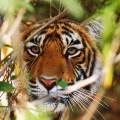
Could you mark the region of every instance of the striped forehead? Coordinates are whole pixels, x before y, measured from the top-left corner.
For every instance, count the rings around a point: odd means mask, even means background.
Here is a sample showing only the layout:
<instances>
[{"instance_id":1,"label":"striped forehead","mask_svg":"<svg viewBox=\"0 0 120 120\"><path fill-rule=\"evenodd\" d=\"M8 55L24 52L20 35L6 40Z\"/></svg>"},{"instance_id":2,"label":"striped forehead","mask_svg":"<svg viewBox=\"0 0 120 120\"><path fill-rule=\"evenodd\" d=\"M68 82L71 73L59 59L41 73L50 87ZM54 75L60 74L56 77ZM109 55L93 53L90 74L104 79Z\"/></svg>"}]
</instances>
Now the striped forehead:
<instances>
[{"instance_id":1,"label":"striped forehead","mask_svg":"<svg viewBox=\"0 0 120 120\"><path fill-rule=\"evenodd\" d=\"M46 29L43 31L37 34L28 42L27 41L26 47L30 47L34 45L38 45L42 46L43 44L46 40L49 35L49 39L51 35L52 36L56 36L54 37L58 36L58 37L57 41L59 39L63 44L64 47L72 46L76 47L80 49L84 47L83 44L83 40L82 42L83 38L75 31L65 27L64 25L64 27L59 25L60 26L54 27L52 26L55 24L53 24L47 29ZM53 37L50 39L48 40L51 40L53 39Z\"/></svg>"},{"instance_id":2,"label":"striped forehead","mask_svg":"<svg viewBox=\"0 0 120 120\"><path fill-rule=\"evenodd\" d=\"M77 32L73 31L66 31L62 32L62 41L65 47L66 46L73 46L79 48L83 48L82 39L82 38Z\"/></svg>"},{"instance_id":3,"label":"striped forehead","mask_svg":"<svg viewBox=\"0 0 120 120\"><path fill-rule=\"evenodd\" d=\"M26 43L26 47L28 47L28 48L34 45L36 46L37 45L41 46L42 45L45 38L45 33L39 33L34 36L33 37L31 40Z\"/></svg>"}]
</instances>

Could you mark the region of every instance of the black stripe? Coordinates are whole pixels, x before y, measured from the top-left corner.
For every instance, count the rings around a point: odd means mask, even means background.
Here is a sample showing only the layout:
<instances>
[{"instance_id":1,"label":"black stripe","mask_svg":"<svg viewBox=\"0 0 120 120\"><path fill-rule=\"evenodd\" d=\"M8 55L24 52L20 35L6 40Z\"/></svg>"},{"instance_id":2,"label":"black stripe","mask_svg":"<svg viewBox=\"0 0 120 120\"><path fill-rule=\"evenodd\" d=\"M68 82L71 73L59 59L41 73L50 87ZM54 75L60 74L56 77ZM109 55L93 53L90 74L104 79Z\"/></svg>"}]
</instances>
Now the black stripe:
<instances>
[{"instance_id":1,"label":"black stripe","mask_svg":"<svg viewBox=\"0 0 120 120\"><path fill-rule=\"evenodd\" d=\"M69 44L69 39L67 37L66 39L67 45L70 45L72 42L73 44L73 39L70 33L65 31L61 32L71 38L71 40Z\"/></svg>"},{"instance_id":2,"label":"black stripe","mask_svg":"<svg viewBox=\"0 0 120 120\"><path fill-rule=\"evenodd\" d=\"M90 74L89 72L90 76L91 76L93 72L93 70L95 66L96 58L96 54L94 48L93 51L93 58L90 69Z\"/></svg>"},{"instance_id":3,"label":"black stripe","mask_svg":"<svg viewBox=\"0 0 120 120\"><path fill-rule=\"evenodd\" d=\"M63 52L64 47L60 36L60 34L58 39L58 36L56 36L56 41L55 41L57 45L61 52L62 54Z\"/></svg>"},{"instance_id":4,"label":"black stripe","mask_svg":"<svg viewBox=\"0 0 120 120\"><path fill-rule=\"evenodd\" d=\"M56 28L59 29L59 25L57 24L56 23Z\"/></svg>"},{"instance_id":5,"label":"black stripe","mask_svg":"<svg viewBox=\"0 0 120 120\"><path fill-rule=\"evenodd\" d=\"M75 74L76 78L76 82L77 81L81 80L81 74L79 74L79 70L80 72L79 68L76 68L74 72L74 75L76 72L77 76Z\"/></svg>"},{"instance_id":6,"label":"black stripe","mask_svg":"<svg viewBox=\"0 0 120 120\"><path fill-rule=\"evenodd\" d=\"M64 26L62 26L62 30L63 29L68 32L73 33L73 31ZM70 25L70 27L71 27L71 26Z\"/></svg>"},{"instance_id":7,"label":"black stripe","mask_svg":"<svg viewBox=\"0 0 120 120\"><path fill-rule=\"evenodd\" d=\"M81 69L83 68L79 65L77 65L79 70L80 70L82 75L83 75L83 79L86 79L87 78L86 71L85 73L84 69Z\"/></svg>"},{"instance_id":8,"label":"black stripe","mask_svg":"<svg viewBox=\"0 0 120 120\"><path fill-rule=\"evenodd\" d=\"M85 49L83 49L79 50L83 52L84 56L82 60L83 61L79 61L78 64L83 64L85 61ZM77 56L80 60L81 53L80 51L80 54L74 57L71 58L77 58Z\"/></svg>"},{"instance_id":9,"label":"black stripe","mask_svg":"<svg viewBox=\"0 0 120 120\"><path fill-rule=\"evenodd\" d=\"M86 72L82 69L81 68L81 72L83 76L83 79L86 79L87 77Z\"/></svg>"},{"instance_id":10,"label":"black stripe","mask_svg":"<svg viewBox=\"0 0 120 120\"><path fill-rule=\"evenodd\" d=\"M36 81L34 80L29 80L30 83L35 84L36 84Z\"/></svg>"},{"instance_id":11,"label":"black stripe","mask_svg":"<svg viewBox=\"0 0 120 120\"><path fill-rule=\"evenodd\" d=\"M69 43L69 42L68 38L66 38L67 46Z\"/></svg>"},{"instance_id":12,"label":"black stripe","mask_svg":"<svg viewBox=\"0 0 120 120\"><path fill-rule=\"evenodd\" d=\"M36 88L38 86L35 86L36 82L36 80L30 79L28 83L30 87ZM33 86L33 84L34 84L34 85Z\"/></svg>"},{"instance_id":13,"label":"black stripe","mask_svg":"<svg viewBox=\"0 0 120 120\"><path fill-rule=\"evenodd\" d=\"M41 39L42 39L42 35L39 39L40 40L36 39L40 36L37 36L35 40L34 38L34 43L37 44L39 44Z\"/></svg>"},{"instance_id":14,"label":"black stripe","mask_svg":"<svg viewBox=\"0 0 120 120\"><path fill-rule=\"evenodd\" d=\"M29 39L31 40L27 42L31 42L35 43L34 39L35 40L33 37L32 39Z\"/></svg>"},{"instance_id":15,"label":"black stripe","mask_svg":"<svg viewBox=\"0 0 120 120\"><path fill-rule=\"evenodd\" d=\"M55 36L55 38L59 38L57 39L61 40L61 36L60 35L56 33Z\"/></svg>"},{"instance_id":16,"label":"black stripe","mask_svg":"<svg viewBox=\"0 0 120 120\"><path fill-rule=\"evenodd\" d=\"M73 45L78 44L76 45L81 44L80 40L77 39L70 44L71 45Z\"/></svg>"},{"instance_id":17,"label":"black stripe","mask_svg":"<svg viewBox=\"0 0 120 120\"><path fill-rule=\"evenodd\" d=\"M44 40L43 41L43 47L44 47L49 39L50 38L52 38L53 34L50 34L46 35Z\"/></svg>"},{"instance_id":18,"label":"black stripe","mask_svg":"<svg viewBox=\"0 0 120 120\"><path fill-rule=\"evenodd\" d=\"M66 27L70 27L71 28L72 27L70 21L59 21L58 24L61 24L62 27L64 25Z\"/></svg>"},{"instance_id":19,"label":"black stripe","mask_svg":"<svg viewBox=\"0 0 120 120\"><path fill-rule=\"evenodd\" d=\"M78 74L78 78L76 75L76 81L82 80L81 79L81 75Z\"/></svg>"},{"instance_id":20,"label":"black stripe","mask_svg":"<svg viewBox=\"0 0 120 120\"><path fill-rule=\"evenodd\" d=\"M86 44L84 38L81 39L83 40L81 40L84 47L84 48L88 46Z\"/></svg>"},{"instance_id":21,"label":"black stripe","mask_svg":"<svg viewBox=\"0 0 120 120\"><path fill-rule=\"evenodd\" d=\"M88 51L87 58L86 58L88 61L87 69L86 70L86 74L88 72L89 68L92 63L91 62L91 54L89 49ZM89 74L88 77L90 74L89 72ZM90 65L90 63L91 63L91 64Z\"/></svg>"},{"instance_id":22,"label":"black stripe","mask_svg":"<svg viewBox=\"0 0 120 120\"><path fill-rule=\"evenodd\" d=\"M30 38L30 42L33 42L35 44L39 44L41 39L40 38L38 42L37 39L37 38L43 34L47 33L46 32L45 30L43 31L42 31L39 33L35 34L32 38L31 40ZM34 40L34 36L35 36L38 35L35 39Z\"/></svg>"},{"instance_id":23,"label":"black stripe","mask_svg":"<svg viewBox=\"0 0 120 120\"><path fill-rule=\"evenodd\" d=\"M70 32L66 31L62 31L62 33L70 37L71 39L72 37L71 35Z\"/></svg>"}]
</instances>

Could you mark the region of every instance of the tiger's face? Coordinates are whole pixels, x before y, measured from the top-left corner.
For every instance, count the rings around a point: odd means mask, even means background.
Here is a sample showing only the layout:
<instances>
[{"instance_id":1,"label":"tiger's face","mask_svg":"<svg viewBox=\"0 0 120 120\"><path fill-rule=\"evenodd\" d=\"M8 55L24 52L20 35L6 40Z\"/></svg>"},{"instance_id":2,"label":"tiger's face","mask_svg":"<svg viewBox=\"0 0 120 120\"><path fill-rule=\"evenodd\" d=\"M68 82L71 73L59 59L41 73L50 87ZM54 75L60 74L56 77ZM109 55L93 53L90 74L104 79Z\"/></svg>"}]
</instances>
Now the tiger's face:
<instances>
[{"instance_id":1,"label":"tiger's face","mask_svg":"<svg viewBox=\"0 0 120 120\"><path fill-rule=\"evenodd\" d=\"M26 61L27 67L30 72L32 76L32 78L29 82L29 89L30 95L34 100L47 98L44 103L46 104L46 103L50 105L50 109L53 110L58 109L59 104L64 105L70 105L72 100L69 99L74 99L74 97L73 93L67 95L61 94L58 92L68 88L64 88L58 84L58 82L63 80L68 84L66 85L71 86L75 84L79 81L83 80L91 76L94 71L95 66L96 62L96 52L91 40L89 36L80 26L75 24L71 22L58 21L58 22L53 23L38 33L31 39L29 41L25 41L24 52L24 60ZM79 95L78 99L82 99L86 96ZM87 90L91 90L91 86L87 86L90 88ZM75 91L79 93L81 91Z\"/></svg>"}]
</instances>

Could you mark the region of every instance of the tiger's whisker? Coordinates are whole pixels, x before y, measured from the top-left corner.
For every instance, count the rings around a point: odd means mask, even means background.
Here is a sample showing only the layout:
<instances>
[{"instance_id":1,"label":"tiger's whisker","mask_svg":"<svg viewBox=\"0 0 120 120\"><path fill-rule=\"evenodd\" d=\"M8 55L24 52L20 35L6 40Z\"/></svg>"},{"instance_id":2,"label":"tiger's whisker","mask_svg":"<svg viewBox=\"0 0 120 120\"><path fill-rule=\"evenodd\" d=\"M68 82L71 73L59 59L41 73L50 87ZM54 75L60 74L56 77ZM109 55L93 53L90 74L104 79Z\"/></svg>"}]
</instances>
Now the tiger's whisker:
<instances>
[{"instance_id":1,"label":"tiger's whisker","mask_svg":"<svg viewBox=\"0 0 120 120\"><path fill-rule=\"evenodd\" d=\"M76 108L78 104L79 109L80 108L83 109L80 103L77 102L76 99L73 98L75 97L71 97L70 100L74 102L72 102ZM75 106L75 104L76 104L76 105Z\"/></svg>"},{"instance_id":2,"label":"tiger's whisker","mask_svg":"<svg viewBox=\"0 0 120 120\"><path fill-rule=\"evenodd\" d=\"M71 98L68 100L72 103L73 107L77 108L76 107L76 103L75 105L76 102Z\"/></svg>"},{"instance_id":3,"label":"tiger's whisker","mask_svg":"<svg viewBox=\"0 0 120 120\"><path fill-rule=\"evenodd\" d=\"M84 104L86 104L86 105L90 103L90 100L89 99L85 99L83 95L79 94L78 94L74 92L73 94L75 98L77 98L82 101L84 100Z\"/></svg>"},{"instance_id":4,"label":"tiger's whisker","mask_svg":"<svg viewBox=\"0 0 120 120\"><path fill-rule=\"evenodd\" d=\"M69 107L70 105L70 109L73 111L74 111L70 100L69 102L69 99L66 99L66 100L68 104Z\"/></svg>"},{"instance_id":5,"label":"tiger's whisker","mask_svg":"<svg viewBox=\"0 0 120 120\"><path fill-rule=\"evenodd\" d=\"M78 95L75 95L78 102L80 101L78 100L80 100L84 108L84 110L86 110L91 116L92 114L92 112L90 111L88 111L87 107L89 106L87 105L85 100L80 98ZM93 118L94 120L98 120L97 119L94 115Z\"/></svg>"},{"instance_id":6,"label":"tiger's whisker","mask_svg":"<svg viewBox=\"0 0 120 120\"><path fill-rule=\"evenodd\" d=\"M83 94L87 95L90 99L95 101L99 103L102 107L107 108L105 107L109 107L109 105L106 105L108 104L102 101L102 103L97 101L101 101L102 100L95 95L91 93L90 92L90 91L83 89L78 90L82 92L80 93Z\"/></svg>"},{"instance_id":7,"label":"tiger's whisker","mask_svg":"<svg viewBox=\"0 0 120 120\"><path fill-rule=\"evenodd\" d=\"M77 92L92 100L94 101L103 107L106 107L104 105L99 102L99 100L97 100L94 96L94 99L91 95L87 95L86 93L83 92L85 91L80 90L82 91L75 91Z\"/></svg>"},{"instance_id":8,"label":"tiger's whisker","mask_svg":"<svg viewBox=\"0 0 120 120\"><path fill-rule=\"evenodd\" d=\"M85 100L84 98L82 99L84 106L88 107L87 106L86 101L88 104L88 101L90 102L89 98L87 102L87 100ZM99 110L98 109L96 110L98 114L102 117L103 120L105 120L103 116ZM75 94L77 93L73 93L79 98L79 93ZM96 101L94 102L98 102L98 103L100 102ZM93 101L95 100L93 99L92 99ZM82 93L81 91L80 94ZM84 93L84 95L85 95L85 94ZM82 95L81 96L82 98ZM87 95L87 97L88 97L88 96Z\"/></svg>"},{"instance_id":9,"label":"tiger's whisker","mask_svg":"<svg viewBox=\"0 0 120 120\"><path fill-rule=\"evenodd\" d=\"M88 111L87 107L88 107L84 101L77 95L74 95L74 97L76 100L84 109L85 110L91 115L92 115L91 111ZM97 117L93 116L94 120L96 120L96 118Z\"/></svg>"},{"instance_id":10,"label":"tiger's whisker","mask_svg":"<svg viewBox=\"0 0 120 120\"><path fill-rule=\"evenodd\" d=\"M85 97L82 95L74 92L73 94L75 98L77 97L82 100L84 100L86 104L89 104L91 102L88 98L87 100L87 96L85 100Z\"/></svg>"}]
</instances>

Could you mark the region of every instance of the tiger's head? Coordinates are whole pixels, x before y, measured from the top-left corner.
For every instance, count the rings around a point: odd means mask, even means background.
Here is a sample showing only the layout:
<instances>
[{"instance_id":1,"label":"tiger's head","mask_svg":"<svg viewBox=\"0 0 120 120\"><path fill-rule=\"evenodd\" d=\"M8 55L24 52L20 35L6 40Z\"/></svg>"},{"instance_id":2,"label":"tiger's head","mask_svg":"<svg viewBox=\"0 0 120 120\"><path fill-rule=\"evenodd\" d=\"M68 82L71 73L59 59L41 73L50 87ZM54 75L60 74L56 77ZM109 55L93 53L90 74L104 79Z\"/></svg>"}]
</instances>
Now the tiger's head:
<instances>
[{"instance_id":1,"label":"tiger's head","mask_svg":"<svg viewBox=\"0 0 120 120\"><path fill-rule=\"evenodd\" d=\"M92 91L94 85L90 85L84 88L82 88L69 94L59 94L60 91L62 91L68 87L64 88L59 84L61 82L59 81L64 81L67 86L71 86L75 84L79 81L81 81L89 77L96 71L98 62L97 61L97 51L94 43L90 36L82 26L69 21L61 20L58 21L53 23L49 25L45 28L40 31L36 34L29 40L28 41L24 41L24 59L26 62L28 70L31 73L32 77L29 82L29 91L30 95L32 98L32 100L41 100L45 101L43 103L49 106L50 104L50 110L55 111L62 111L66 105L70 106L76 102L80 101L86 97L91 93L89 91L87 94L87 90ZM64 107L59 107L60 105Z\"/></svg>"}]
</instances>

